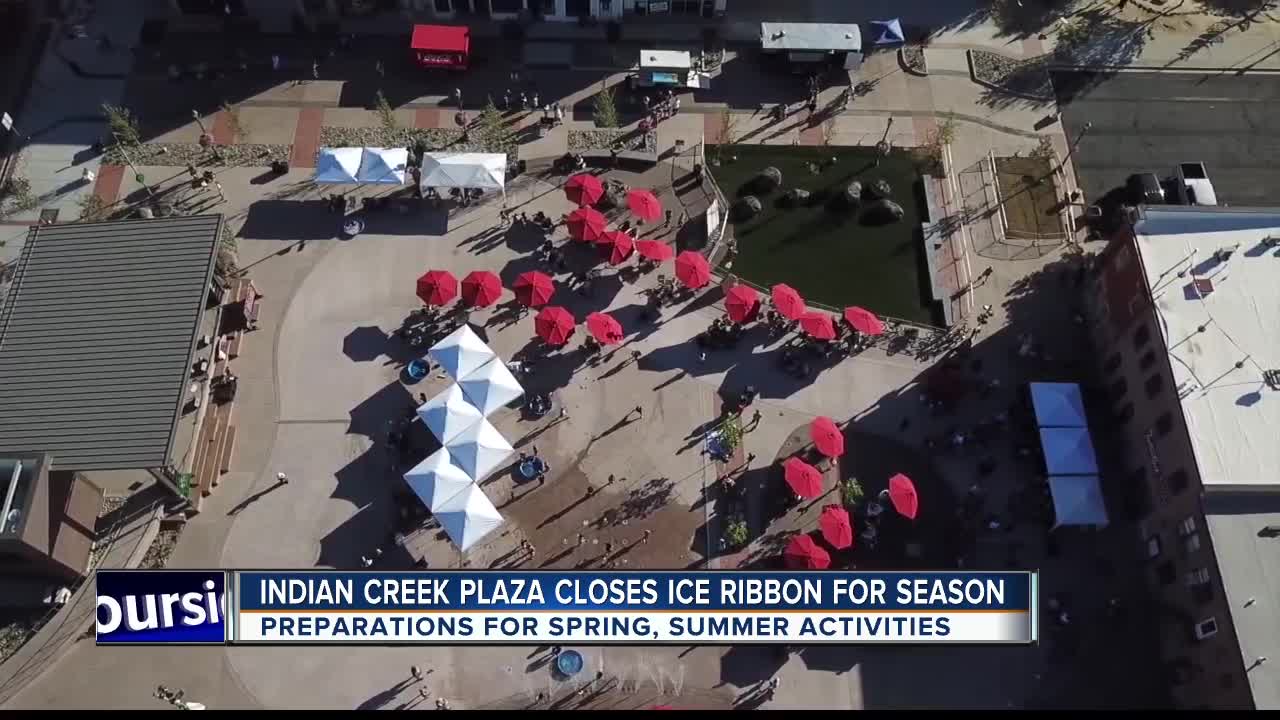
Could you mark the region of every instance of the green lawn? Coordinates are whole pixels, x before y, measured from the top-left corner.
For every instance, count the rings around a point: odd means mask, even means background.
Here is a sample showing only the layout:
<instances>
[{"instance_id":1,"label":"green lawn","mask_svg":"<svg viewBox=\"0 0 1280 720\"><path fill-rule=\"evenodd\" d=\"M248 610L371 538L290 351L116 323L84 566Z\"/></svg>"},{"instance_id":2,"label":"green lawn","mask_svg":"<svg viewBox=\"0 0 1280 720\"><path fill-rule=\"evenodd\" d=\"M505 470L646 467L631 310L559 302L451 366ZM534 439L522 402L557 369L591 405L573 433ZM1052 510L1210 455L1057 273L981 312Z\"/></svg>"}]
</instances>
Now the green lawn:
<instances>
[{"instance_id":1,"label":"green lawn","mask_svg":"<svg viewBox=\"0 0 1280 720\"><path fill-rule=\"evenodd\" d=\"M922 322L937 324L935 304L929 301L920 225L925 213L916 162L905 150L895 150L875 168L873 147L831 147L740 145L724 148L724 163L709 168L731 204L739 196L741 188L764 168L772 165L782 172L782 186L760 198L765 209L751 220L731 224L739 252L731 271L738 276L765 287L782 282L793 286L808 300L836 307L861 305L877 313ZM876 226L861 223L859 213L829 211L826 199L838 195L849 182L857 179L867 186L879 179L887 180L892 189L891 198L906 211L902 221ZM776 203L787 190L799 187L814 194L809 205L787 209ZM835 157L838 161L815 175L808 165ZM709 147L707 157L714 157L716 148Z\"/></svg>"}]
</instances>

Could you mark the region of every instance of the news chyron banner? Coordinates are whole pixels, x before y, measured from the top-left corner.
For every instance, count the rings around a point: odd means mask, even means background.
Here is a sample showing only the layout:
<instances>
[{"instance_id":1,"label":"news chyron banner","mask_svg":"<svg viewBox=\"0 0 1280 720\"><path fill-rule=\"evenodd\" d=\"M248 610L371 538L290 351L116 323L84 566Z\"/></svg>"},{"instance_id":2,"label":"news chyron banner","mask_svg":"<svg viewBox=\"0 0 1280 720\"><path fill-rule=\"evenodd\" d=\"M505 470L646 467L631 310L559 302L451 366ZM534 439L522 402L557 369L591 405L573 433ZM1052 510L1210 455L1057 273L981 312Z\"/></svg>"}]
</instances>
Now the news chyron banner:
<instances>
[{"instance_id":1,"label":"news chyron banner","mask_svg":"<svg viewBox=\"0 0 1280 720\"><path fill-rule=\"evenodd\" d=\"M98 642L103 643L218 643L284 645L399 644L498 645L553 644L639 645L648 644L1026 644L1038 641L1037 608L1038 576L1031 572L856 572L682 571L567 572L445 571L389 572L293 571L108 571L98 573Z\"/></svg>"}]
</instances>

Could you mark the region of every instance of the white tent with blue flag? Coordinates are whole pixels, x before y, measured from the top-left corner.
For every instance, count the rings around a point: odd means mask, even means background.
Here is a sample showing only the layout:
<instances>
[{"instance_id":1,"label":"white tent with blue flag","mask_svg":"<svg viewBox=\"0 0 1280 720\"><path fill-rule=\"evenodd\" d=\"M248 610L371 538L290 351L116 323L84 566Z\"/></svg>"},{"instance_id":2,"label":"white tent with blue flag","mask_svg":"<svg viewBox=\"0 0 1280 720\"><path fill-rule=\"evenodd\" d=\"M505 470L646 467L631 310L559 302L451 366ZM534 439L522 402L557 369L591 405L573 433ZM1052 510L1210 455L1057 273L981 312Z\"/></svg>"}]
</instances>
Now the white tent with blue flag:
<instances>
[{"instance_id":1,"label":"white tent with blue flag","mask_svg":"<svg viewBox=\"0 0 1280 720\"><path fill-rule=\"evenodd\" d=\"M319 149L316 160L316 164L313 182L324 184L356 184L360 182L357 178L360 169L362 158L362 148L348 147L333 148L325 147Z\"/></svg>"},{"instance_id":2,"label":"white tent with blue flag","mask_svg":"<svg viewBox=\"0 0 1280 720\"><path fill-rule=\"evenodd\" d=\"M408 150L404 148L389 148L367 147L362 149L360 164L357 174L357 181L363 184L381 184L404 185L408 163Z\"/></svg>"},{"instance_id":3,"label":"white tent with blue flag","mask_svg":"<svg viewBox=\"0 0 1280 720\"><path fill-rule=\"evenodd\" d=\"M906 41L899 19L895 18L888 20L878 20L870 22L872 44L878 46L884 46L902 44Z\"/></svg>"}]
</instances>

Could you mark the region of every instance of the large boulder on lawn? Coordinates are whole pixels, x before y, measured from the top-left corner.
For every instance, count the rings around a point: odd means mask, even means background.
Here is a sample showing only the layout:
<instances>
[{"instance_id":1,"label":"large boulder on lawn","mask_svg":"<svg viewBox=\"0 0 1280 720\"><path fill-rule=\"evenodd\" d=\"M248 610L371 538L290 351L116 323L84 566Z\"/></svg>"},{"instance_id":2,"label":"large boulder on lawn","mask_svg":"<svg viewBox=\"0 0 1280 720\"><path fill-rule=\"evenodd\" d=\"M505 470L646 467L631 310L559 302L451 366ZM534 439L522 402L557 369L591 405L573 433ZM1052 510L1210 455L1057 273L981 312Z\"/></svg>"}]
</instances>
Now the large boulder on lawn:
<instances>
[{"instance_id":1,"label":"large boulder on lawn","mask_svg":"<svg viewBox=\"0 0 1280 720\"><path fill-rule=\"evenodd\" d=\"M844 190L840 197L841 205L848 209L856 209L862 202L864 190L862 183L859 181L852 181Z\"/></svg>"},{"instance_id":2,"label":"large boulder on lawn","mask_svg":"<svg viewBox=\"0 0 1280 720\"><path fill-rule=\"evenodd\" d=\"M880 198L870 203L865 207L862 218L864 223L872 225L881 225L899 221L903 219L905 212L901 206L886 198Z\"/></svg>"},{"instance_id":3,"label":"large boulder on lawn","mask_svg":"<svg viewBox=\"0 0 1280 720\"><path fill-rule=\"evenodd\" d=\"M776 168L771 166L766 168L752 179L751 184L754 191L758 194L767 194L779 187L782 183L782 173Z\"/></svg>"},{"instance_id":4,"label":"large boulder on lawn","mask_svg":"<svg viewBox=\"0 0 1280 720\"><path fill-rule=\"evenodd\" d=\"M811 196L810 192L801 188L794 188L787 191L781 199L783 207L797 207L803 205L809 201Z\"/></svg>"},{"instance_id":5,"label":"large boulder on lawn","mask_svg":"<svg viewBox=\"0 0 1280 720\"><path fill-rule=\"evenodd\" d=\"M890 197L892 193L892 189L889 183L883 179L877 179L870 187L868 191L871 196L876 199L886 199Z\"/></svg>"},{"instance_id":6,"label":"large boulder on lawn","mask_svg":"<svg viewBox=\"0 0 1280 720\"><path fill-rule=\"evenodd\" d=\"M732 211L733 218L738 221L744 221L752 218L759 214L762 210L762 204L759 199L754 196L748 195L739 199L733 204Z\"/></svg>"}]
</instances>

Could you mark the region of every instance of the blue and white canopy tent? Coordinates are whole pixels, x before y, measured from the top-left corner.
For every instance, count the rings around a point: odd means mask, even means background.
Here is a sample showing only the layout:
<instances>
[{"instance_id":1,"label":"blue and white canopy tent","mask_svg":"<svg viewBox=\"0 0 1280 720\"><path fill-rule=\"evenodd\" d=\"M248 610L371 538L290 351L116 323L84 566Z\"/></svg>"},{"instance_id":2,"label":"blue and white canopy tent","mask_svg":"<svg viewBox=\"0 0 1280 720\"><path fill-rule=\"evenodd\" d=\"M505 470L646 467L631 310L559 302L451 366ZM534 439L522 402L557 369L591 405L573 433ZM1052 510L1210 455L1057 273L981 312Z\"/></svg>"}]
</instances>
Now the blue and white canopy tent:
<instances>
[{"instance_id":1,"label":"blue and white canopy tent","mask_svg":"<svg viewBox=\"0 0 1280 720\"><path fill-rule=\"evenodd\" d=\"M1038 426L1042 428L1049 427L1087 427L1087 422L1083 402L1079 386L1074 383L1058 383L1034 382L1029 384L1030 394Z\"/></svg>"},{"instance_id":2,"label":"blue and white canopy tent","mask_svg":"<svg viewBox=\"0 0 1280 720\"><path fill-rule=\"evenodd\" d=\"M1049 476L1049 482L1056 520L1055 527L1068 525L1081 526L1106 527L1109 522L1097 475L1065 476Z\"/></svg>"},{"instance_id":3,"label":"blue and white canopy tent","mask_svg":"<svg viewBox=\"0 0 1280 720\"><path fill-rule=\"evenodd\" d=\"M1048 475L1097 475L1098 469L1095 451L1087 428L1040 428L1041 443Z\"/></svg>"},{"instance_id":4,"label":"blue and white canopy tent","mask_svg":"<svg viewBox=\"0 0 1280 720\"><path fill-rule=\"evenodd\" d=\"M360 182L357 178L360 169L362 157L362 149L353 147L331 148L326 147L319 150L316 161L316 167L312 182L324 184L356 184Z\"/></svg>"},{"instance_id":5,"label":"blue and white canopy tent","mask_svg":"<svg viewBox=\"0 0 1280 720\"><path fill-rule=\"evenodd\" d=\"M362 154L356 180L363 184L381 184L404 185L408 163L408 150L404 148L387 148L367 147L362 149Z\"/></svg>"},{"instance_id":6,"label":"blue and white canopy tent","mask_svg":"<svg viewBox=\"0 0 1280 720\"><path fill-rule=\"evenodd\" d=\"M890 20L878 20L869 22L872 45L879 47L902 45L906 40L899 19L895 18Z\"/></svg>"}]
</instances>

